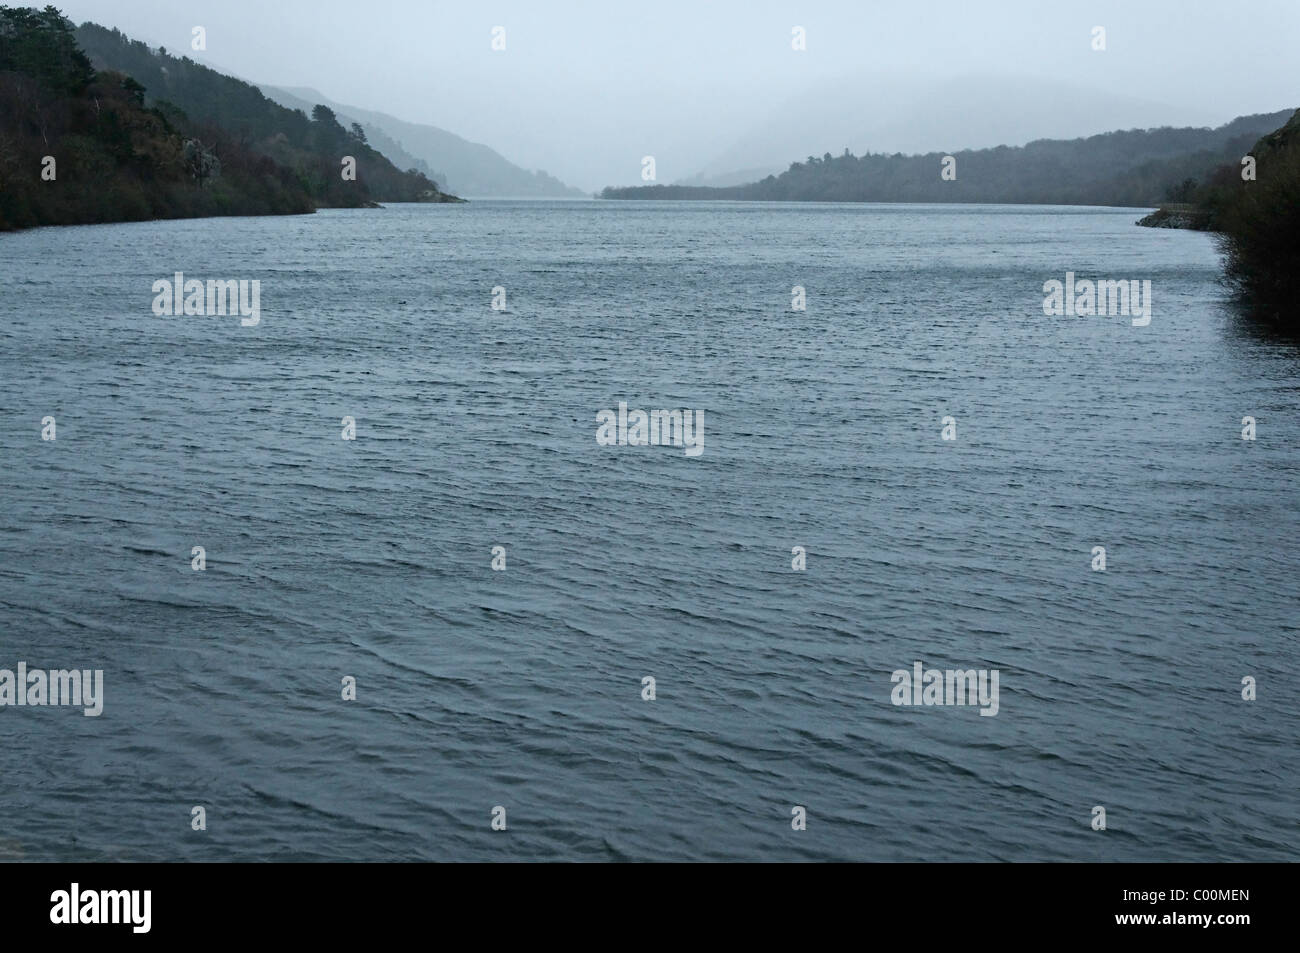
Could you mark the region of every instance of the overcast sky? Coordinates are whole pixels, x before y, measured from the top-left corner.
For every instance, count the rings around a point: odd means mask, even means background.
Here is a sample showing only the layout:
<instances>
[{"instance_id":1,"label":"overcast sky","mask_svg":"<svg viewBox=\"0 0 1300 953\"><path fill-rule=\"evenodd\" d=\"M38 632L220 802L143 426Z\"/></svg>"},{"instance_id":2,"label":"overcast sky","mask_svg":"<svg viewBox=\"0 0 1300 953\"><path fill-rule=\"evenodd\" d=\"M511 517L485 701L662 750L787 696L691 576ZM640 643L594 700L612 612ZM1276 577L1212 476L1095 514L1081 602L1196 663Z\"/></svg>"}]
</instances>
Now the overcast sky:
<instances>
[{"instance_id":1,"label":"overcast sky","mask_svg":"<svg viewBox=\"0 0 1300 953\"><path fill-rule=\"evenodd\" d=\"M1097 90L1101 104L1122 95L1169 107L1170 122L1220 123L1238 115L1300 106L1300 0L987 0L830 0L800 3L759 0L562 0L522 2L402 0L65 0L56 4L76 23L92 20L178 54L189 54L192 26L206 28L207 50L194 58L252 81L315 88L334 100L441 127L492 147L525 168L542 168L585 190L638 181L642 155L656 155L659 181L683 178L705 169L756 126L780 121L782 106L859 84L845 100L845 112L870 109L869 75L931 81L997 74ZM1091 49L1093 26L1106 27L1106 52ZM791 50L792 27L806 28L807 50ZM494 26L505 27L505 51L490 48ZM790 159L802 158L803 143L792 143Z\"/></svg>"}]
</instances>

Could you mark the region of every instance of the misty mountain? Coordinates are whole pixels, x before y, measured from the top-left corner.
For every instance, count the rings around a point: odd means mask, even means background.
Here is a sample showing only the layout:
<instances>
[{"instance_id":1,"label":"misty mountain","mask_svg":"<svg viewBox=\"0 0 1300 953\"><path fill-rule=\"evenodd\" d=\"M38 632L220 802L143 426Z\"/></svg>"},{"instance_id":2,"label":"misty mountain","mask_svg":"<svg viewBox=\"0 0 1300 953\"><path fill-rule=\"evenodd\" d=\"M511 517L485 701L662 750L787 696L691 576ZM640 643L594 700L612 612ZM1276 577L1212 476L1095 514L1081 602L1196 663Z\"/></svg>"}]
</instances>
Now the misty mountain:
<instances>
[{"instance_id":1,"label":"misty mountain","mask_svg":"<svg viewBox=\"0 0 1300 953\"><path fill-rule=\"evenodd\" d=\"M437 127L407 122L385 114L334 102L315 90L261 85L264 94L289 108L302 108L301 103L324 103L334 110L346 124L359 122L373 145L404 169L408 160L417 168L438 170L433 175L446 188L462 195L482 197L587 197L586 193L570 187L541 170L530 172L511 163L486 145L475 143Z\"/></svg>"},{"instance_id":2,"label":"misty mountain","mask_svg":"<svg viewBox=\"0 0 1300 953\"><path fill-rule=\"evenodd\" d=\"M621 199L706 199L793 201L933 202L1013 203L1150 207L1191 193L1223 163L1239 160L1259 138L1280 126L1292 113L1288 111L1241 117L1217 128L1180 128L1136 129L1067 140L1040 140L1021 146L952 152L954 179L942 178L945 154L938 152L916 155L852 154L813 156L793 164L783 173L748 185L725 188L662 186L604 189L601 197Z\"/></svg>"},{"instance_id":3,"label":"misty mountain","mask_svg":"<svg viewBox=\"0 0 1300 953\"><path fill-rule=\"evenodd\" d=\"M400 143L385 134L381 128L372 124L361 124L367 137L368 144L386 157L397 167L403 169L414 169L426 175L445 191L450 191L445 174L431 168L427 161L408 153ZM324 103L323 97L313 91L305 91L318 98L313 99L297 97L275 87L259 85L259 89L270 99L288 108L300 110L309 114L317 103ZM350 127L356 120L353 116L335 109L340 122Z\"/></svg>"},{"instance_id":4,"label":"misty mountain","mask_svg":"<svg viewBox=\"0 0 1300 953\"><path fill-rule=\"evenodd\" d=\"M862 74L820 84L772 108L770 119L750 129L700 169L695 179L734 178L735 170L762 168L783 169L794 159L831 152L927 154L1021 145L1040 139L1075 139L1119 129L1206 125L1224 119L1135 97L1120 96L1089 88L1020 77L983 75L944 80ZM693 181L689 184L725 184L720 182Z\"/></svg>"},{"instance_id":5,"label":"misty mountain","mask_svg":"<svg viewBox=\"0 0 1300 953\"><path fill-rule=\"evenodd\" d=\"M784 168L784 165L737 170L729 173L715 174L698 173L688 178L681 179L671 184L678 186L699 187L727 187L748 184L781 172Z\"/></svg>"}]
</instances>

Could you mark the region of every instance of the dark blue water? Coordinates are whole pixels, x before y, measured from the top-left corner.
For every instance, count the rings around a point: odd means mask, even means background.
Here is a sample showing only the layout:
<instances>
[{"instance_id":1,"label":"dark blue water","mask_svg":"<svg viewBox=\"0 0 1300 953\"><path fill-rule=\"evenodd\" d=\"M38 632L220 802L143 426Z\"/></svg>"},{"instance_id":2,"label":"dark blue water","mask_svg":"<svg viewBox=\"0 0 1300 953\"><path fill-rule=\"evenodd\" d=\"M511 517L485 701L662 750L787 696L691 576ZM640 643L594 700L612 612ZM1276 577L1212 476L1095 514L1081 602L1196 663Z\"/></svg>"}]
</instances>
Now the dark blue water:
<instances>
[{"instance_id":1,"label":"dark blue water","mask_svg":"<svg viewBox=\"0 0 1300 953\"><path fill-rule=\"evenodd\" d=\"M68 707L0 707L0 857L30 859L1292 860L1300 843L1297 636L1300 625L1300 353L1245 324L1226 304L1209 236L1134 227L1135 210L974 207L481 202L477 204L42 230L0 238L0 667L103 669L106 701L98 719ZM1152 281L1153 319L1044 317L1042 283L1066 275ZM152 283L179 270L189 277L260 280L262 319L154 316ZM596 413L619 405L704 411L704 451L596 445ZM1000 671L1000 708L893 706L891 671L928 666ZM807 311L791 311L791 286L807 288ZM807 547L807 571L791 570L791 547ZM793 805L807 807L807 831L791 830ZM508 830L490 829L495 805L507 808ZM191 830L193 806L206 807L207 831ZM206 571L191 570L191 547L206 548ZM341 700L342 677L356 677L357 700ZM1241 439L1241 417L1257 419L1257 440ZM1096 545L1107 547L1107 571L1090 569ZM357 440L340 439L343 416L356 418ZM1107 830L1091 829L1093 806L1107 808ZM57 418L57 440L41 440L43 417ZM956 418L957 440L941 440L942 417ZM494 286L506 288L507 311L490 308ZM656 678L657 699L642 701L642 677ZM506 571L490 568L495 545L506 547ZM1244 676L1257 679L1257 700L1241 699Z\"/></svg>"}]
</instances>

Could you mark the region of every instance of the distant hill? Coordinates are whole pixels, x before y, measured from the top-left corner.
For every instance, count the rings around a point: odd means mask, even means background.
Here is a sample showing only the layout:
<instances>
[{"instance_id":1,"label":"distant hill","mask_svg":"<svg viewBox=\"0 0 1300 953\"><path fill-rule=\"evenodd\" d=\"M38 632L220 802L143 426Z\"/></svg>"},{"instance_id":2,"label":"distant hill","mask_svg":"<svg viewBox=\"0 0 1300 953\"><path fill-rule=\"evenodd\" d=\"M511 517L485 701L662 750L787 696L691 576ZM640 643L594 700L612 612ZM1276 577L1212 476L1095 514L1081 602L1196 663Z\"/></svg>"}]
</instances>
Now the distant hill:
<instances>
[{"instance_id":1,"label":"distant hill","mask_svg":"<svg viewBox=\"0 0 1300 953\"><path fill-rule=\"evenodd\" d=\"M942 179L944 153L934 152L923 155L882 154L809 156L805 162L793 162L785 172L745 185L720 188L673 186L606 188L601 197L616 199L714 199L794 201L1007 203L1150 207L1173 199L1225 161L1239 159L1260 136L1276 128L1288 118L1290 111L1242 117L1217 128L1166 128L1112 132L1078 139L1034 141L1024 146L955 151L955 180Z\"/></svg>"},{"instance_id":2,"label":"distant hill","mask_svg":"<svg viewBox=\"0 0 1300 953\"><path fill-rule=\"evenodd\" d=\"M869 71L823 79L771 103L765 118L750 125L738 137L721 142L722 149L698 171L703 179L747 169L783 170L791 160L830 152L837 156L846 148L855 153L920 155L1023 145L1037 140L1086 137L1119 129L1214 125L1225 118L1204 110L1183 108L1144 98L1139 90L1125 96L1094 87L1020 75L975 73L951 77L933 77L924 72L903 73ZM729 185L736 182L700 182L680 184ZM640 183L611 181L611 186Z\"/></svg>"},{"instance_id":3,"label":"distant hill","mask_svg":"<svg viewBox=\"0 0 1300 953\"><path fill-rule=\"evenodd\" d=\"M675 181L672 185L695 187L728 187L747 184L760 180L768 176L781 173L781 166L744 169L732 172L713 175L702 173Z\"/></svg>"},{"instance_id":4,"label":"distant hill","mask_svg":"<svg viewBox=\"0 0 1300 953\"><path fill-rule=\"evenodd\" d=\"M331 101L315 90L261 85L261 90L270 98L292 108L302 108L303 102L322 103L330 107L347 123L358 122L374 145L396 162L398 156L409 155L432 169L445 188L470 197L492 197L585 198L587 193L571 187L542 171L530 172L511 163L486 145L475 143L437 127L407 122L388 115Z\"/></svg>"},{"instance_id":5,"label":"distant hill","mask_svg":"<svg viewBox=\"0 0 1300 953\"><path fill-rule=\"evenodd\" d=\"M375 202L459 201L443 193L430 178L418 170L402 171L354 130L344 127L330 108L313 105L311 114L286 108L264 96L255 86L199 64L186 57L179 58L91 22L76 28L75 36L97 69L117 71L129 75L144 88L144 103L169 115L184 115L189 121L221 128L246 149L291 170L318 206L356 207ZM356 158L356 180L346 181L341 174L344 155Z\"/></svg>"},{"instance_id":6,"label":"distant hill","mask_svg":"<svg viewBox=\"0 0 1300 953\"><path fill-rule=\"evenodd\" d=\"M96 69L77 43L71 23L56 10L0 7L0 230L43 225L81 224L206 216L310 213L316 207L307 187L291 170L252 150L216 125L198 122L174 110L146 107L145 87L125 73Z\"/></svg>"}]
</instances>

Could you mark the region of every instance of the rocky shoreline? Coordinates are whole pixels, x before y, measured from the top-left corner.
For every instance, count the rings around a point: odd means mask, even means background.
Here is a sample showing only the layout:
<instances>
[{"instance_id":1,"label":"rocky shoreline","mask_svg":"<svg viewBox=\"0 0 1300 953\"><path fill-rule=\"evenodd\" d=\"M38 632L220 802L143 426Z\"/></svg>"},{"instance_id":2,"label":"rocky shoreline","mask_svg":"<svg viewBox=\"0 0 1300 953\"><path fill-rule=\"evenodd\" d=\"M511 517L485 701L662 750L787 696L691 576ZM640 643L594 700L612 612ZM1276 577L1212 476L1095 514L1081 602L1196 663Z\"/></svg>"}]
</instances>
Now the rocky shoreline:
<instances>
[{"instance_id":1,"label":"rocky shoreline","mask_svg":"<svg viewBox=\"0 0 1300 953\"><path fill-rule=\"evenodd\" d=\"M1136 222L1137 225L1147 227L1181 229L1204 231L1210 230L1209 217L1205 212L1188 205L1170 205L1159 208Z\"/></svg>"}]
</instances>

